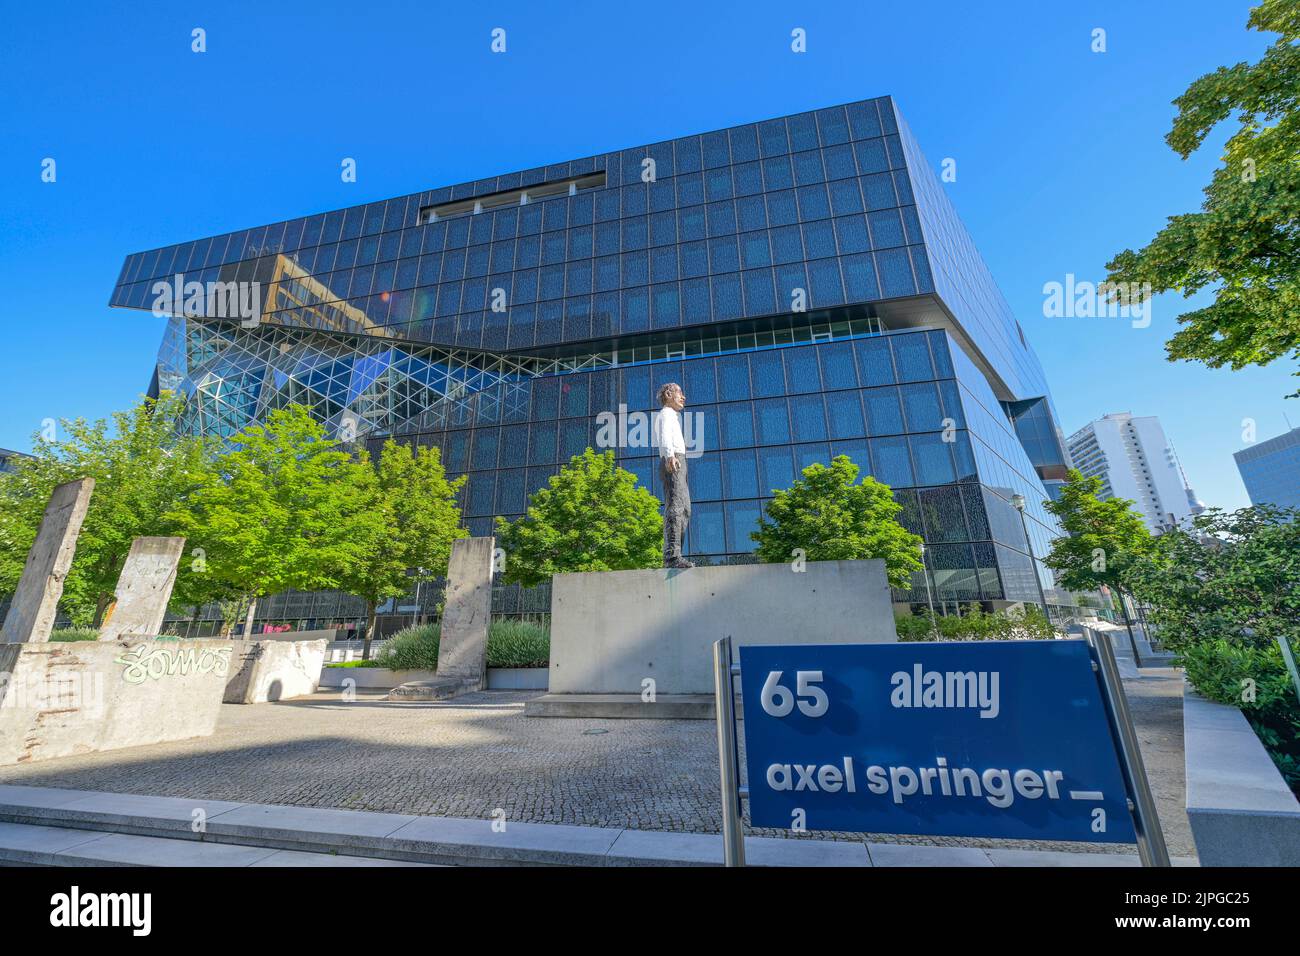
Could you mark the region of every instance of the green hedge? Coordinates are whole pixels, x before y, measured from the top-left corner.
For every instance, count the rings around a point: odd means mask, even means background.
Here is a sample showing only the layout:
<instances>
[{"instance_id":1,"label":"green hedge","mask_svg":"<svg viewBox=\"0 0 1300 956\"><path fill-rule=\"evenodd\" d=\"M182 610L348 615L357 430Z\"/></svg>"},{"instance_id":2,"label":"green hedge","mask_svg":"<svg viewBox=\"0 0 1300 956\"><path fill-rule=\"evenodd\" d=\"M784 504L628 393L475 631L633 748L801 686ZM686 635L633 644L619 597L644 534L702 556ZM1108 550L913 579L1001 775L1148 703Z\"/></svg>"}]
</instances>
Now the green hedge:
<instances>
[{"instance_id":1,"label":"green hedge","mask_svg":"<svg viewBox=\"0 0 1300 956\"><path fill-rule=\"evenodd\" d=\"M550 645L549 628L537 623L513 620L505 620L492 623L487 646L487 661L489 667L514 668L538 668L548 666Z\"/></svg>"},{"instance_id":2,"label":"green hedge","mask_svg":"<svg viewBox=\"0 0 1300 956\"><path fill-rule=\"evenodd\" d=\"M542 625L530 622L508 620L493 622L490 628L487 646L487 665L496 668L522 668L545 667L549 664L549 629ZM441 626L435 624L404 628L386 641L373 661L374 665L398 670L413 669L436 670Z\"/></svg>"},{"instance_id":3,"label":"green hedge","mask_svg":"<svg viewBox=\"0 0 1300 956\"><path fill-rule=\"evenodd\" d=\"M895 619L899 642L1003 640L1024 639L1051 639L1055 637L1055 631L1044 615L1035 607L1026 608L1021 614L1004 612L985 613L975 604L958 616L931 616L928 611L920 615L903 616Z\"/></svg>"},{"instance_id":4,"label":"green hedge","mask_svg":"<svg viewBox=\"0 0 1300 956\"><path fill-rule=\"evenodd\" d=\"M1186 677L1201 695L1213 701L1238 707L1250 723L1291 788L1300 794L1300 706L1278 645L1246 646L1222 640L1196 642L1183 648L1176 662L1185 668Z\"/></svg>"}]
</instances>

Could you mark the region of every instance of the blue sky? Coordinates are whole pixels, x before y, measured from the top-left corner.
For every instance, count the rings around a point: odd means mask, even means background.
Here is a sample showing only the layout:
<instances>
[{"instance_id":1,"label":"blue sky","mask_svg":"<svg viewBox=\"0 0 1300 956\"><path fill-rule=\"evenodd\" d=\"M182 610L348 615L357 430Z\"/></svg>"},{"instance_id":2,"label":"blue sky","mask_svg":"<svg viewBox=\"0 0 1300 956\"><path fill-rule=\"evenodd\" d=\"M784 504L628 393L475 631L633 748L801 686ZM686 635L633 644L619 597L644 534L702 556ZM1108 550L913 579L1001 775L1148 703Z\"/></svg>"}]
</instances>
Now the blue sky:
<instances>
[{"instance_id":1,"label":"blue sky","mask_svg":"<svg viewBox=\"0 0 1300 956\"><path fill-rule=\"evenodd\" d=\"M1174 98L1200 73L1261 54L1269 38L1245 30L1249 3L1236 0L1149 0L1143 2L679 3L316 3L26 4L9 8L0 42L0 176L0 280L6 293L0 386L0 446L26 450L44 418L99 417L130 404L147 386L162 320L105 306L124 255L134 251L555 161L883 94L894 95L932 165L954 158L958 180L945 186L1045 365L1066 433L1111 410L1159 415L1200 498L1227 508L1248 503L1230 455L1242 447L1242 420L1254 419L1261 440L1300 422L1300 403L1282 398L1300 386L1287 363L1239 372L1165 361L1163 347L1179 313L1206 301L1158 297L1149 329L1117 319L1044 319L1042 285L1070 274L1096 280L1115 251L1144 244L1170 215L1196 208L1224 135L1186 163L1164 145ZM341 183L338 164L343 156L357 158L358 182ZM507 53L490 53L490 32L506 29ZM807 31L807 53L790 52L790 31ZM41 161L57 160L57 183L40 182ZM190 51L194 27L207 30L207 53ZM1106 30L1106 53L1091 52L1093 28Z\"/></svg>"}]
</instances>

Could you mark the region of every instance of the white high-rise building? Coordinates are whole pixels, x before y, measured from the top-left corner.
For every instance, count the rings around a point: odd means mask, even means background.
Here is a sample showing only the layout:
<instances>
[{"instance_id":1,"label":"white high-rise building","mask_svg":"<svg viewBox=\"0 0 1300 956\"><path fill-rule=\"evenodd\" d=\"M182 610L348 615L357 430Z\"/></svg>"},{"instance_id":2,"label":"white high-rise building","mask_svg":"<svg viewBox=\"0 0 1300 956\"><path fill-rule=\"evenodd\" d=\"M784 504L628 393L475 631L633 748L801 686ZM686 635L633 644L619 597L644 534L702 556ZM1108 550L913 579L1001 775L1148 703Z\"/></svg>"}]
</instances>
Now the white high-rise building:
<instances>
[{"instance_id":1,"label":"white high-rise building","mask_svg":"<svg viewBox=\"0 0 1300 956\"><path fill-rule=\"evenodd\" d=\"M1077 431L1068 440L1068 450L1074 467L1086 475L1102 478L1102 498L1120 497L1133 500L1151 531L1156 533L1181 524L1204 509L1189 486L1173 449L1156 416L1137 417L1125 412L1108 414Z\"/></svg>"}]
</instances>

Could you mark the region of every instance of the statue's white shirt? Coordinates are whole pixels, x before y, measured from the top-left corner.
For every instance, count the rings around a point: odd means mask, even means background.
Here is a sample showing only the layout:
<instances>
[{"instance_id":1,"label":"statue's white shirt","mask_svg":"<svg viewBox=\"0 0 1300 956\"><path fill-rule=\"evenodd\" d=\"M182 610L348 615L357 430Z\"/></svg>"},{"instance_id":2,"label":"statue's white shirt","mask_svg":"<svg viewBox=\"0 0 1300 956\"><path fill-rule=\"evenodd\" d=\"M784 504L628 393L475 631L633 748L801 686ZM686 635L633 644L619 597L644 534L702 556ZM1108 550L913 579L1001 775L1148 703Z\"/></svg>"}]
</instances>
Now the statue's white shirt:
<instances>
[{"instance_id":1,"label":"statue's white shirt","mask_svg":"<svg viewBox=\"0 0 1300 956\"><path fill-rule=\"evenodd\" d=\"M684 455L686 451L679 415L676 410L668 406L663 406L655 417L653 433L654 441L659 450L660 458L667 458L679 454Z\"/></svg>"}]
</instances>

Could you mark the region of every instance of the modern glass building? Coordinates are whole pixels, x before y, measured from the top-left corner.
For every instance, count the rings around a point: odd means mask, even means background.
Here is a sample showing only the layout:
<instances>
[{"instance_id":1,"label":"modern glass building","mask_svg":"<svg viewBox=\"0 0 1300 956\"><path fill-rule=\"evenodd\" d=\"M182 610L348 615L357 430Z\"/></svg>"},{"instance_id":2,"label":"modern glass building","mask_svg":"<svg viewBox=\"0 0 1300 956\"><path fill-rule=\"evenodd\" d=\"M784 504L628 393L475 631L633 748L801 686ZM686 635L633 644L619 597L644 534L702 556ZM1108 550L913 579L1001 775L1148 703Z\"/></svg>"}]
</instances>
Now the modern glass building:
<instances>
[{"instance_id":1,"label":"modern glass building","mask_svg":"<svg viewBox=\"0 0 1300 956\"><path fill-rule=\"evenodd\" d=\"M440 448L449 473L469 475L462 507L471 533L489 534L495 515L514 517L569 457L601 442L601 423L609 413L651 411L656 386L671 379L684 385L702 453L689 466L694 511L686 550L696 562L750 561L751 533L772 490L788 486L804 466L843 453L893 488L908 526L925 537L928 574L896 600L923 605L1040 603L1039 578L1051 601L1052 577L1039 563L1057 526L1040 505L1068 463L1042 367L890 97L884 97L488 178L129 255L111 299L113 306L150 309L160 282L235 283L256 306L250 321L187 315L172 309L152 383L187 395L187 428L226 436L286 402L305 403L337 433L377 444L389 436ZM662 498L652 447L618 447L619 462ZM1009 501L1017 492L1027 499L1024 525Z\"/></svg>"},{"instance_id":2,"label":"modern glass building","mask_svg":"<svg viewBox=\"0 0 1300 956\"><path fill-rule=\"evenodd\" d=\"M7 449L0 448L0 473L9 472L16 470L16 465L19 460L28 456L23 453Z\"/></svg>"},{"instance_id":3,"label":"modern glass building","mask_svg":"<svg viewBox=\"0 0 1300 956\"><path fill-rule=\"evenodd\" d=\"M1300 508L1300 427L1234 453L1234 458L1252 504L1271 504L1281 507Z\"/></svg>"}]
</instances>

